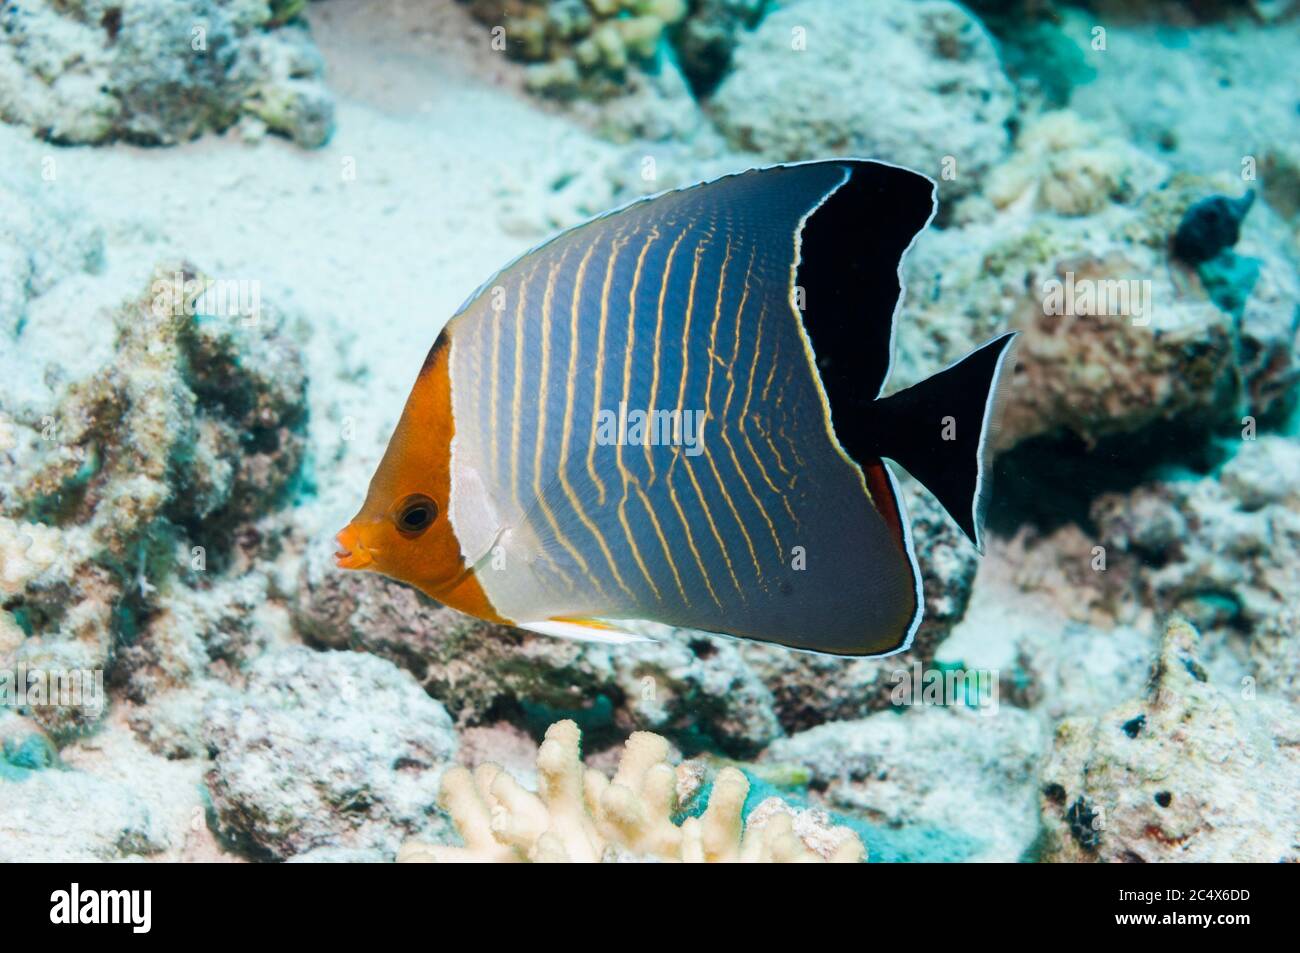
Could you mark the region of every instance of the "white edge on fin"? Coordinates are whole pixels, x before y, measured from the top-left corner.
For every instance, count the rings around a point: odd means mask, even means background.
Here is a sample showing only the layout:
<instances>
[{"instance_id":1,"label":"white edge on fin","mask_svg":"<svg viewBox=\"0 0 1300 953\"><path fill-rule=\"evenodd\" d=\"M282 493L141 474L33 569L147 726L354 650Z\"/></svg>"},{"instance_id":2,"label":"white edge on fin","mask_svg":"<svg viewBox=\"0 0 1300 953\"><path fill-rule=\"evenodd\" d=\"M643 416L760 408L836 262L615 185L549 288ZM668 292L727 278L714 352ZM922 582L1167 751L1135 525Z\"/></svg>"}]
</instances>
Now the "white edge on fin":
<instances>
[{"instance_id":1,"label":"white edge on fin","mask_svg":"<svg viewBox=\"0 0 1300 953\"><path fill-rule=\"evenodd\" d=\"M655 640L643 635L639 635L616 628L600 628L567 621L551 620L529 622L516 622L516 627L548 636L557 637L586 642L617 645L634 643L651 642Z\"/></svg>"},{"instance_id":2,"label":"white edge on fin","mask_svg":"<svg viewBox=\"0 0 1300 953\"><path fill-rule=\"evenodd\" d=\"M911 646L918 628L923 620L925 611L925 596L923 586L923 578L916 555L907 508L896 478L888 462L882 460L881 464L886 474L897 509L904 537L904 547L912 574L916 604L916 608L903 639L899 646L888 652L867 657L883 658L907 651Z\"/></svg>"}]
</instances>

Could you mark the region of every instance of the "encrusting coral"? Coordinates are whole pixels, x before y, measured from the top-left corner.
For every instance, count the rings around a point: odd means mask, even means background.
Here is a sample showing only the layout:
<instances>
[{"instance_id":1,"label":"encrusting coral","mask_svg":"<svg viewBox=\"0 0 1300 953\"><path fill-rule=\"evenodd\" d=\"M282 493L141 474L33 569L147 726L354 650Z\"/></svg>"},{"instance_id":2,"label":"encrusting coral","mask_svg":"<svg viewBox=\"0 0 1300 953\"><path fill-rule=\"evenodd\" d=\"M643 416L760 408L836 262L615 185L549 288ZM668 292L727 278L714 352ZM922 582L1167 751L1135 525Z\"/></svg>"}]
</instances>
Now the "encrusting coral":
<instances>
[{"instance_id":1,"label":"encrusting coral","mask_svg":"<svg viewBox=\"0 0 1300 953\"><path fill-rule=\"evenodd\" d=\"M498 765L487 763L473 770L456 767L444 774L440 799L465 842L464 848L409 841L399 850L398 862L597 862L601 861L760 862L861 862L867 853L857 835L847 828L830 826L821 812L799 810L774 797L761 802L744 820L743 810L750 783L743 773L730 765L717 772L703 813L674 822L674 814L698 799L702 788L702 771L690 765L671 766L667 740L647 731L630 735L612 781L596 769L584 768L580 754L580 731L573 721L551 724L537 757L539 792L529 792Z\"/></svg>"}]
</instances>

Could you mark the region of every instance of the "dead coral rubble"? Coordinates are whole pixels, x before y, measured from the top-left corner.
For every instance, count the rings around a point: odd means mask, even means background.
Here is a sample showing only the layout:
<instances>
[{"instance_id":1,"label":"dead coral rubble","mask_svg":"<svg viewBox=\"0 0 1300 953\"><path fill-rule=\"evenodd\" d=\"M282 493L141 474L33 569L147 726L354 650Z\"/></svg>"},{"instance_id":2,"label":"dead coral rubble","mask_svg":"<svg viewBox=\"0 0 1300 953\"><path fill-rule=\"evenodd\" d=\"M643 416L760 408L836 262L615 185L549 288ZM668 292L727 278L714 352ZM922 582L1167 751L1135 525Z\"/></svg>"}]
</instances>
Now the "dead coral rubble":
<instances>
[{"instance_id":1,"label":"dead coral rubble","mask_svg":"<svg viewBox=\"0 0 1300 953\"><path fill-rule=\"evenodd\" d=\"M1185 620L1175 619L1169 623L1144 696L1097 718L1070 718L1058 725L1053 753L1043 773L1041 804L1046 835L1043 859L1052 861L1233 862L1300 861L1300 818L1294 793L1300 785L1300 714L1294 706L1242 687L1238 692L1212 684L1198 657L1198 634Z\"/></svg>"},{"instance_id":2,"label":"dead coral rubble","mask_svg":"<svg viewBox=\"0 0 1300 953\"><path fill-rule=\"evenodd\" d=\"M1206 632L1212 632L1243 652L1245 669L1262 689L1278 692L1300 704L1300 660L1294 644L1300 629L1300 450L1292 439L1274 436L1245 441L1216 478L1149 484L1126 494L1108 494L1095 501L1091 512L1112 562L1104 574L1091 574L1104 599L1152 607L1158 612L1183 614Z\"/></svg>"},{"instance_id":3,"label":"dead coral rubble","mask_svg":"<svg viewBox=\"0 0 1300 953\"><path fill-rule=\"evenodd\" d=\"M423 692L410 676L382 659L355 652L319 652L300 647L265 652L250 668L245 692L209 702L204 712L204 739L215 761L206 778L218 834L256 854L281 860L320 847L378 850L391 860L404 837L441 834L443 824L432 795L446 766L454 759L458 742L445 708Z\"/></svg>"},{"instance_id":4,"label":"dead coral rubble","mask_svg":"<svg viewBox=\"0 0 1300 953\"><path fill-rule=\"evenodd\" d=\"M116 351L113 363L72 387L56 413L12 423L40 432L42 439L27 440L0 482L0 506L9 517L0 522L0 566L7 581L2 597L5 660L34 669L109 671L115 659L190 658L192 670L208 662L201 635L178 623L177 602L204 598L241 528L281 503L299 471L305 449L305 375L298 352L282 324L268 309L254 320L192 308L205 279L190 268L178 265L159 268L147 294L118 311ZM65 739L90 726L103 714L55 704L33 714L56 738ZM160 307L160 302L190 302L179 313Z\"/></svg>"}]
</instances>

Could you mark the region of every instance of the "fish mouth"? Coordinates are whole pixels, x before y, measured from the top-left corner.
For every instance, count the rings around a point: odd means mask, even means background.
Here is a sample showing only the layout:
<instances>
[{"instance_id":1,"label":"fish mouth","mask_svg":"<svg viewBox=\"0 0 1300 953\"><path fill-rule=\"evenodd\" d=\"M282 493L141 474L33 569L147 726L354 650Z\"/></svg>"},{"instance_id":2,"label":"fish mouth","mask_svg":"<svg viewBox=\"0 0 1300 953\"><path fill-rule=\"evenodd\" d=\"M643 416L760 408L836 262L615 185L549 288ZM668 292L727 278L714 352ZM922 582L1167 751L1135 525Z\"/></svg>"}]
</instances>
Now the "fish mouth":
<instances>
[{"instance_id":1,"label":"fish mouth","mask_svg":"<svg viewBox=\"0 0 1300 953\"><path fill-rule=\"evenodd\" d=\"M337 568L355 570L365 569L373 564L375 553L363 543L354 527L350 525L336 535L335 541L338 548L334 554Z\"/></svg>"}]
</instances>

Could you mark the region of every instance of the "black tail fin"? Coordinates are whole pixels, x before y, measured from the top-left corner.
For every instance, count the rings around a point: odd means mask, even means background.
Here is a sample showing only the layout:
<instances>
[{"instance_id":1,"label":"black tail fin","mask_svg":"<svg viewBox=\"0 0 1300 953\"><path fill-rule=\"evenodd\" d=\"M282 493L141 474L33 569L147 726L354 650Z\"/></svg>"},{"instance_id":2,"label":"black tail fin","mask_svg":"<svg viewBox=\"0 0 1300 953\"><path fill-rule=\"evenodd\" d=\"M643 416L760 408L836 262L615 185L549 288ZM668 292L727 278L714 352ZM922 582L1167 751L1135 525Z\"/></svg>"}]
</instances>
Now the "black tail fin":
<instances>
[{"instance_id":1,"label":"black tail fin","mask_svg":"<svg viewBox=\"0 0 1300 953\"><path fill-rule=\"evenodd\" d=\"M1015 331L992 340L949 367L911 387L874 403L875 423L879 455L893 459L922 483L937 499L981 552L983 519L990 488L989 457L1003 395L1012 375L1010 357Z\"/></svg>"}]
</instances>

